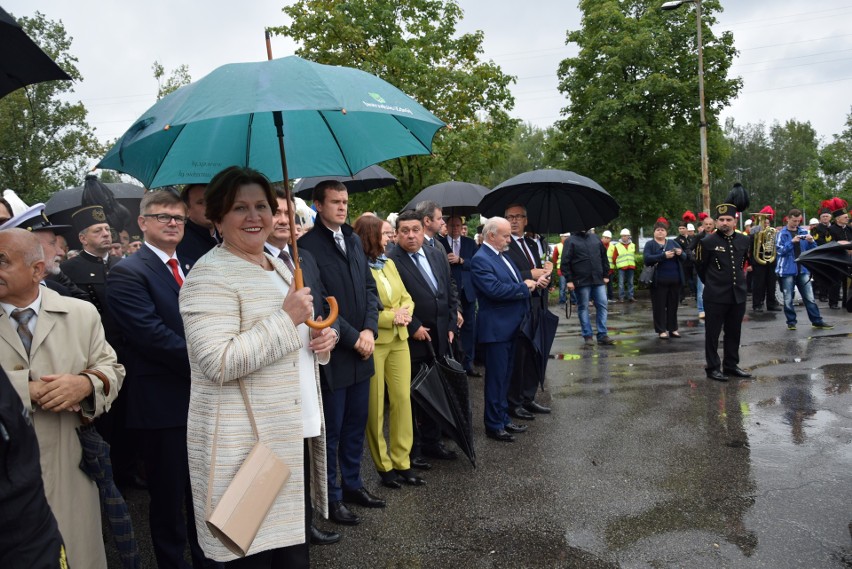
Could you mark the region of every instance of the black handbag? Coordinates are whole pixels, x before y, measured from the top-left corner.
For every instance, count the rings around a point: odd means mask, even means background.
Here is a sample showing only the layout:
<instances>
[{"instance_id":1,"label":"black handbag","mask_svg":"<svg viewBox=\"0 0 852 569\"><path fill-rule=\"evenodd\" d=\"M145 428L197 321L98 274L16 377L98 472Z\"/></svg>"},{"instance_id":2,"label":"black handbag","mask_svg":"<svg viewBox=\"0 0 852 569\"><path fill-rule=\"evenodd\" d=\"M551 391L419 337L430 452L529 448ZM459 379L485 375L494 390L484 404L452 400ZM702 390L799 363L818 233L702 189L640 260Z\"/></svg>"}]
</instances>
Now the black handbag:
<instances>
[{"instance_id":1,"label":"black handbag","mask_svg":"<svg viewBox=\"0 0 852 569\"><path fill-rule=\"evenodd\" d=\"M656 265L646 265L643 269L638 279L640 283L645 285L649 285L653 284L656 270Z\"/></svg>"}]
</instances>

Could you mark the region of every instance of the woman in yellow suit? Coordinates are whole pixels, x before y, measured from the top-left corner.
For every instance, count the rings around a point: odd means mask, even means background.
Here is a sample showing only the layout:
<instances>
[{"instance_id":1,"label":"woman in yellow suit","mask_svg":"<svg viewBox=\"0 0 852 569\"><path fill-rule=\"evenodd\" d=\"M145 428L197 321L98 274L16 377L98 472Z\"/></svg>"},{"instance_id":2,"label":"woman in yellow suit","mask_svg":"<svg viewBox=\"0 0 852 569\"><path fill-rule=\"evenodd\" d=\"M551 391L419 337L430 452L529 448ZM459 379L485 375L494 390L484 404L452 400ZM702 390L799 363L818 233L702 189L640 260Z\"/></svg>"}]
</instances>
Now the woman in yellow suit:
<instances>
[{"instance_id":1,"label":"woman in yellow suit","mask_svg":"<svg viewBox=\"0 0 852 569\"><path fill-rule=\"evenodd\" d=\"M409 456L413 441L413 431L410 394L411 370L407 325L411 322L414 306L413 300L405 288L393 262L385 256L385 249L393 235L393 230L389 223L371 215L364 215L355 222L354 229L360 238L372 272L383 308L379 313L379 333L375 343L374 357L375 373L371 379L368 416L366 435L371 454L384 486L397 489L404 483L411 485L424 485L425 481L414 474L410 467ZM384 396L387 389L390 413L389 422L389 440L386 444L383 432L385 403Z\"/></svg>"}]
</instances>

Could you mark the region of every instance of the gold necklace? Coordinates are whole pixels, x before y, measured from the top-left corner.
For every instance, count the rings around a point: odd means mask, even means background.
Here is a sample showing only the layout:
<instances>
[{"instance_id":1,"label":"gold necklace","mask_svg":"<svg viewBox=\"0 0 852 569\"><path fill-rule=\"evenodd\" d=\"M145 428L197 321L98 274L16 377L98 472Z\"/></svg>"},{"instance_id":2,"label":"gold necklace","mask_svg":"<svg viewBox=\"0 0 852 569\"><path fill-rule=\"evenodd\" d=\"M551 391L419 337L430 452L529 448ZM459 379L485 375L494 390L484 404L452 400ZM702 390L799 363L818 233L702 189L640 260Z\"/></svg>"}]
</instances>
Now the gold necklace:
<instances>
[{"instance_id":1,"label":"gold necklace","mask_svg":"<svg viewBox=\"0 0 852 569\"><path fill-rule=\"evenodd\" d=\"M234 254L254 264L256 264L265 269L266 258L262 253L260 260L256 259L250 254L236 247L230 245L226 243L223 243L223 247L233 254Z\"/></svg>"}]
</instances>

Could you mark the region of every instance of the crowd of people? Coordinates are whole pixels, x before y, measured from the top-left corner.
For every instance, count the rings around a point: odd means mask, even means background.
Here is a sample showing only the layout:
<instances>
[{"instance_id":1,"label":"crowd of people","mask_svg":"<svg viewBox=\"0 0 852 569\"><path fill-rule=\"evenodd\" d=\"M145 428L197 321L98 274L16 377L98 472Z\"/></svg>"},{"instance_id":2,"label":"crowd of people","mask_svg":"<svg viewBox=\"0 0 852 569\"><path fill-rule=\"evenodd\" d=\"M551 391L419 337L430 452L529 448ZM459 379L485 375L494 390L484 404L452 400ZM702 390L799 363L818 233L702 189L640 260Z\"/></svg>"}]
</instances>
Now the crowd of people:
<instances>
[{"instance_id":1,"label":"crowd of people","mask_svg":"<svg viewBox=\"0 0 852 569\"><path fill-rule=\"evenodd\" d=\"M104 205L83 206L72 214L73 227L52 224L40 203L14 216L10 205L0 200L0 307L10 326L0 326L1 365L31 416L40 447L43 490L55 520L32 558L66 559L73 567L106 567L97 486L78 467L82 450L75 428L92 423L109 443L117 483L144 485L150 495L150 533L158 567L181 567L188 546L194 567L308 567L310 544L333 544L342 536L314 525L314 512L344 526L361 523L357 508L384 508L387 502L366 488L361 466L366 441L379 484L390 491L426 485L433 462L459 458L446 444L441 424L411 397L411 381L421 367L442 358L455 358L471 378L484 377L484 430L488 439L511 444L550 408L535 400L545 380L531 339L521 331L544 319L554 274L559 278L559 303L575 302L584 345L613 346L607 324L609 302L635 302L638 261L630 230L622 228L617 241L607 229L599 238L593 230L563 234L555 247L528 231L528 212L522 204L509 205L502 216L487 219L472 239L462 216L444 218L441 206L428 200L385 221L368 212L349 225L348 189L331 179L314 187L315 224L302 235L286 193L251 168L229 167L205 184L146 192L139 206L139 235L123 235L110 227ZM648 276L655 334L662 340L680 338L678 308L694 294L705 329L706 374L713 381L750 375L739 363L740 332L751 281L753 310L783 310L788 328L796 329L795 290L799 292L813 327L826 329L806 269L794 261L800 254L827 241L850 241L846 204L831 202L809 230L802 227L802 211L790 209L782 227L763 235L775 213L764 210L749 235L735 230L740 213L734 204L719 204L711 217L685 214L673 238L667 220L659 219L641 254ZM290 477L265 517L245 557L235 554L205 522L258 440L289 467ZM833 308L846 298L845 284L815 280L816 294ZM67 241L80 241L78 255L69 254ZM724 329L723 358L717 345Z\"/></svg>"}]
</instances>

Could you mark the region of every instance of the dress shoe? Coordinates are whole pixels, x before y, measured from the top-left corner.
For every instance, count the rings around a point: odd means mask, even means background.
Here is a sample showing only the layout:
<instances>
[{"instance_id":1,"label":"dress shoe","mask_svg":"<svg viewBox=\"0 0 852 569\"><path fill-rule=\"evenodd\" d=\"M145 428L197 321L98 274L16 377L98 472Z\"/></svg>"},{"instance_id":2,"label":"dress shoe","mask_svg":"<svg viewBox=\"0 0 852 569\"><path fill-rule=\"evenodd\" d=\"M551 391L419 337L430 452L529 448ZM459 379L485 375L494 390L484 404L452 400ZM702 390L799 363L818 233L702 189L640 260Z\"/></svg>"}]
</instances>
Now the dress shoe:
<instances>
[{"instance_id":1,"label":"dress shoe","mask_svg":"<svg viewBox=\"0 0 852 569\"><path fill-rule=\"evenodd\" d=\"M426 481L423 479L415 475L411 469L407 470L399 470L395 471L398 476L399 480L408 485L415 486L422 486L426 485Z\"/></svg>"},{"instance_id":2,"label":"dress shoe","mask_svg":"<svg viewBox=\"0 0 852 569\"><path fill-rule=\"evenodd\" d=\"M431 463L427 462L426 460L421 457L414 457L410 459L410 467L421 470L430 470L432 467Z\"/></svg>"},{"instance_id":3,"label":"dress shoe","mask_svg":"<svg viewBox=\"0 0 852 569\"><path fill-rule=\"evenodd\" d=\"M776 305L772 305L774 306L768 306L767 309L768 311L775 312L780 312L783 310L780 306Z\"/></svg>"},{"instance_id":4,"label":"dress shoe","mask_svg":"<svg viewBox=\"0 0 852 569\"><path fill-rule=\"evenodd\" d=\"M310 534L310 543L313 545L330 545L339 542L341 538L340 533L322 530L311 525Z\"/></svg>"},{"instance_id":5,"label":"dress shoe","mask_svg":"<svg viewBox=\"0 0 852 569\"><path fill-rule=\"evenodd\" d=\"M525 432L528 428L528 426L523 424L508 423L504 428L506 432L513 433L521 433Z\"/></svg>"},{"instance_id":6,"label":"dress shoe","mask_svg":"<svg viewBox=\"0 0 852 569\"><path fill-rule=\"evenodd\" d=\"M440 442L434 445L423 446L421 449L421 454L430 458L442 460L455 460L459 457L456 452L448 449Z\"/></svg>"},{"instance_id":7,"label":"dress shoe","mask_svg":"<svg viewBox=\"0 0 852 569\"><path fill-rule=\"evenodd\" d=\"M616 344L615 343L615 341L607 335L606 336L600 337L596 340L599 345L604 345L608 346Z\"/></svg>"},{"instance_id":8,"label":"dress shoe","mask_svg":"<svg viewBox=\"0 0 852 569\"><path fill-rule=\"evenodd\" d=\"M486 429L486 434L489 438L503 442L514 442L515 437L507 432L507 431L502 429L497 431L491 430Z\"/></svg>"},{"instance_id":9,"label":"dress shoe","mask_svg":"<svg viewBox=\"0 0 852 569\"><path fill-rule=\"evenodd\" d=\"M336 501L329 504L330 511L329 512L329 519L337 524L348 525L358 525L361 520L359 516L350 511L342 501Z\"/></svg>"},{"instance_id":10,"label":"dress shoe","mask_svg":"<svg viewBox=\"0 0 852 569\"><path fill-rule=\"evenodd\" d=\"M754 306L752 309L753 312L763 312L764 310L763 306Z\"/></svg>"},{"instance_id":11,"label":"dress shoe","mask_svg":"<svg viewBox=\"0 0 852 569\"><path fill-rule=\"evenodd\" d=\"M723 382L727 382L728 378L720 371L716 369L710 370L706 370L706 374L708 378L713 380Z\"/></svg>"},{"instance_id":12,"label":"dress shoe","mask_svg":"<svg viewBox=\"0 0 852 569\"><path fill-rule=\"evenodd\" d=\"M724 374L728 376L743 378L749 378L753 375L738 367L730 369L725 369Z\"/></svg>"},{"instance_id":13,"label":"dress shoe","mask_svg":"<svg viewBox=\"0 0 852 569\"><path fill-rule=\"evenodd\" d=\"M467 369L466 374L468 377L481 378L482 374L474 370L468 370Z\"/></svg>"},{"instance_id":14,"label":"dress shoe","mask_svg":"<svg viewBox=\"0 0 852 569\"><path fill-rule=\"evenodd\" d=\"M388 488L393 489L401 489L400 479L396 472L392 470L387 472L379 472L380 477L382 485Z\"/></svg>"},{"instance_id":15,"label":"dress shoe","mask_svg":"<svg viewBox=\"0 0 852 569\"><path fill-rule=\"evenodd\" d=\"M384 500L377 497L371 494L363 487L356 490L343 490L343 500L346 502L369 508L384 508L386 504Z\"/></svg>"},{"instance_id":16,"label":"dress shoe","mask_svg":"<svg viewBox=\"0 0 852 569\"><path fill-rule=\"evenodd\" d=\"M524 404L523 408L531 413L538 414L551 414L551 408L544 406L540 404L535 401L531 401Z\"/></svg>"},{"instance_id":17,"label":"dress shoe","mask_svg":"<svg viewBox=\"0 0 852 569\"><path fill-rule=\"evenodd\" d=\"M838 304L829 304L828 308L831 309L838 309L840 308Z\"/></svg>"},{"instance_id":18,"label":"dress shoe","mask_svg":"<svg viewBox=\"0 0 852 569\"><path fill-rule=\"evenodd\" d=\"M526 420L534 420L535 416L531 412L527 411L524 407L517 407L508 411L508 413L511 417Z\"/></svg>"}]
</instances>

